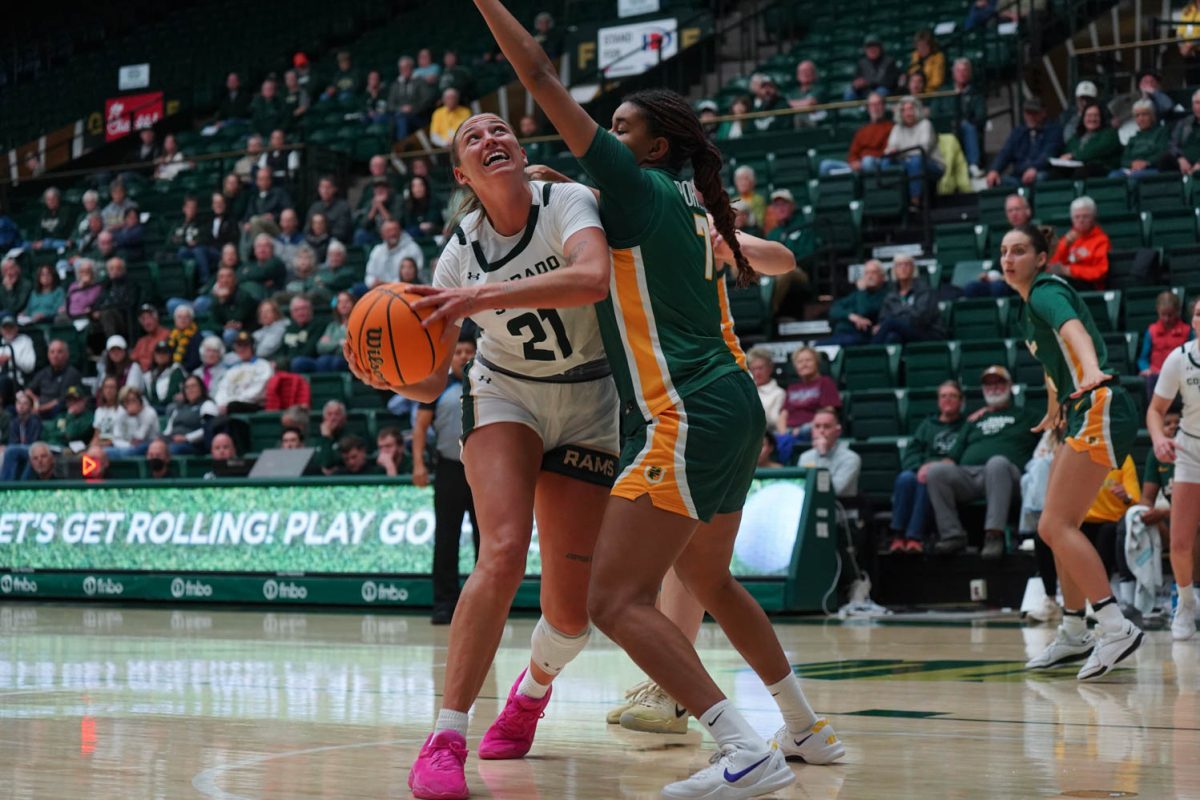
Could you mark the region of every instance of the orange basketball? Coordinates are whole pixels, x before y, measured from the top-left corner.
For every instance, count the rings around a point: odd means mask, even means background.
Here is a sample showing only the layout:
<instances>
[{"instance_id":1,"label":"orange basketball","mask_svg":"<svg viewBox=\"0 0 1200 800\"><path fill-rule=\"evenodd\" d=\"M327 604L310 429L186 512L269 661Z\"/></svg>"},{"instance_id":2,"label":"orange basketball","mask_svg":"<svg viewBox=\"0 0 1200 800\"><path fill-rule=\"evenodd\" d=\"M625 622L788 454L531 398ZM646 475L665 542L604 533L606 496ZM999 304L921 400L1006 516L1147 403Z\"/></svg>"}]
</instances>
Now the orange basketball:
<instances>
[{"instance_id":1,"label":"orange basketball","mask_svg":"<svg viewBox=\"0 0 1200 800\"><path fill-rule=\"evenodd\" d=\"M408 283L390 283L376 286L360 298L353 307L347 325L347 338L359 364L381 380L394 386L416 383L430 376L446 354L439 348L445 325L441 319L426 329L421 321L431 313L427 311L422 317L410 306L420 297L407 292Z\"/></svg>"}]
</instances>

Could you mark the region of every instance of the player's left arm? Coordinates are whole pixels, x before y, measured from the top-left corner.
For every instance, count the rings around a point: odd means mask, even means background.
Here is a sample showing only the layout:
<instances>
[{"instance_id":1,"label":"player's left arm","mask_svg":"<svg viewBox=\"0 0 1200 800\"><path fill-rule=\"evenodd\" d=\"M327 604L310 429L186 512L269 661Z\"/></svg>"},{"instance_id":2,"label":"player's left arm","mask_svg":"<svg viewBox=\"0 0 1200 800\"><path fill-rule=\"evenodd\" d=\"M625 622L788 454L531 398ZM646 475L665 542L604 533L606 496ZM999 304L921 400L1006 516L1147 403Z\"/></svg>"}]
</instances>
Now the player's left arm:
<instances>
[{"instance_id":1,"label":"player's left arm","mask_svg":"<svg viewBox=\"0 0 1200 800\"><path fill-rule=\"evenodd\" d=\"M581 157L587 153L596 135L598 125L574 99L561 81L553 64L542 48L499 0L475 0L475 4L483 16L504 55L515 71L519 80L530 93L564 141L574 156Z\"/></svg>"},{"instance_id":2,"label":"player's left arm","mask_svg":"<svg viewBox=\"0 0 1200 800\"><path fill-rule=\"evenodd\" d=\"M767 240L747 234L739 230L736 235L743 254L756 272L766 275L779 275L786 274L797 268L794 254L782 243ZM729 245L717 230L711 215L709 215L710 234L712 238L713 253L717 266L732 266L736 261Z\"/></svg>"},{"instance_id":3,"label":"player's left arm","mask_svg":"<svg viewBox=\"0 0 1200 800\"><path fill-rule=\"evenodd\" d=\"M611 257L604 231L598 227L586 227L568 236L563 249L564 267L536 276L515 281L504 281L450 289L440 289L428 286L411 286L409 292L425 296L413 305L414 310L433 309L433 313L423 321L426 327L441 318L452 320L470 316L484 310L514 308L559 308L591 305L602 300L608 295L611 270Z\"/></svg>"}]
</instances>

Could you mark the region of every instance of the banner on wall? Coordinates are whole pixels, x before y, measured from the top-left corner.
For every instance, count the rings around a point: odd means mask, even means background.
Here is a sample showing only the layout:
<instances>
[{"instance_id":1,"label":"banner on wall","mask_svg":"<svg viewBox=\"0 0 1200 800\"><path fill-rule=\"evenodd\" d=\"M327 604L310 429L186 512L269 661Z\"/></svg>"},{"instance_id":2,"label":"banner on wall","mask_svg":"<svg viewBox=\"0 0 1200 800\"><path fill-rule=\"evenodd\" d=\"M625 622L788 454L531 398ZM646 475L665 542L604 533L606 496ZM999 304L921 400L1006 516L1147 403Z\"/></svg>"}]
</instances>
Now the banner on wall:
<instances>
[{"instance_id":1,"label":"banner on wall","mask_svg":"<svg viewBox=\"0 0 1200 800\"><path fill-rule=\"evenodd\" d=\"M660 0L618 0L618 16L622 18L657 12L660 11Z\"/></svg>"},{"instance_id":2,"label":"banner on wall","mask_svg":"<svg viewBox=\"0 0 1200 800\"><path fill-rule=\"evenodd\" d=\"M195 573L283 573L318 578L323 575L429 575L432 571L435 520L432 489L392 484L329 484L312 486L210 486L155 488L101 488L7 491L0 517L0 569L35 570L33 576L5 575L0 582L0 594L37 594L37 571ZM747 502L732 566L735 575L750 577L787 576L797 537L805 494L803 479L756 480ZM154 589L175 599L209 599L185 577ZM469 523L464 519L459 569L466 574L474 566ZM305 599L289 595L296 581L261 587L265 599ZM540 575L541 565L535 529L527 561L527 574ZM373 585L360 588L363 600L385 599L390 590ZM104 595L98 577L90 585L79 585L86 596Z\"/></svg>"},{"instance_id":3,"label":"banner on wall","mask_svg":"<svg viewBox=\"0 0 1200 800\"><path fill-rule=\"evenodd\" d=\"M163 92L150 92L107 99L105 103L105 142L111 142L121 138L136 130L153 127L163 116Z\"/></svg>"},{"instance_id":4,"label":"banner on wall","mask_svg":"<svg viewBox=\"0 0 1200 800\"><path fill-rule=\"evenodd\" d=\"M599 29L597 33L597 51L598 67L607 79L613 79L642 74L664 61L677 55L679 51L678 21L673 18L646 21Z\"/></svg>"}]
</instances>

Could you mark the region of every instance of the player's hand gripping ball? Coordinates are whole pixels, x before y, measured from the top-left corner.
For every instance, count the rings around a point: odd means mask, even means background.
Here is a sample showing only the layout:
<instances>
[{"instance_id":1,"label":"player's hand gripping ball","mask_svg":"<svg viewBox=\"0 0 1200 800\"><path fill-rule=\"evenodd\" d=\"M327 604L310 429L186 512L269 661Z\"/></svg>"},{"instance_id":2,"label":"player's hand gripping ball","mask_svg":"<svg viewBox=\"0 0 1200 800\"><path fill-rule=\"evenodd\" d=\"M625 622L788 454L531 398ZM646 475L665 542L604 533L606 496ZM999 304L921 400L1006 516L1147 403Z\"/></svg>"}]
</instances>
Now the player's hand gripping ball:
<instances>
[{"instance_id":1,"label":"player's hand gripping ball","mask_svg":"<svg viewBox=\"0 0 1200 800\"><path fill-rule=\"evenodd\" d=\"M355 374L370 385L399 388L419 382L430 376L446 355L447 344L444 340L445 322L439 319L426 328L422 323L432 311L417 312L413 306L421 297L408 291L409 285L403 282L377 285L360 298L353 307L347 325L347 350L355 357L351 361Z\"/></svg>"}]
</instances>

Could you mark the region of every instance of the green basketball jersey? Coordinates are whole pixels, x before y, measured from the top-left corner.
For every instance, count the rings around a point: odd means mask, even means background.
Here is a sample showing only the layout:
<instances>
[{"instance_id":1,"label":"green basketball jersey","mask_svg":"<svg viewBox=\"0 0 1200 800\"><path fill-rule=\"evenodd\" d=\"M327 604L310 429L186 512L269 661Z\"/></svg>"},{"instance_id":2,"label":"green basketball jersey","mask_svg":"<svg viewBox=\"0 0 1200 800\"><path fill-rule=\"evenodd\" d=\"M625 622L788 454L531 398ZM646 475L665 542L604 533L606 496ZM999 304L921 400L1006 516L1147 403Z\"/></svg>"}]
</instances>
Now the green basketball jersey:
<instances>
[{"instance_id":1,"label":"green basketball jersey","mask_svg":"<svg viewBox=\"0 0 1200 800\"><path fill-rule=\"evenodd\" d=\"M1030 351L1042 365L1055 387L1060 401L1065 399L1079 388L1083 367L1081 360L1059 333L1063 325L1073 319L1082 323L1094 346L1100 370L1112 374L1107 364L1107 348L1087 306L1074 289L1061 277L1043 273L1034 280L1027 302L1021 309L1020 320L1022 334Z\"/></svg>"},{"instance_id":2,"label":"green basketball jersey","mask_svg":"<svg viewBox=\"0 0 1200 800\"><path fill-rule=\"evenodd\" d=\"M745 358L734 333L724 275L715 269L706 212L695 193L694 185L663 169L641 169L628 148L609 132L600 128L588 152L579 161L600 192L600 214L612 252L613 266L609 297L596 306L602 336L624 410L636 403L645 417L652 417L724 375L745 370Z\"/></svg>"}]
</instances>

